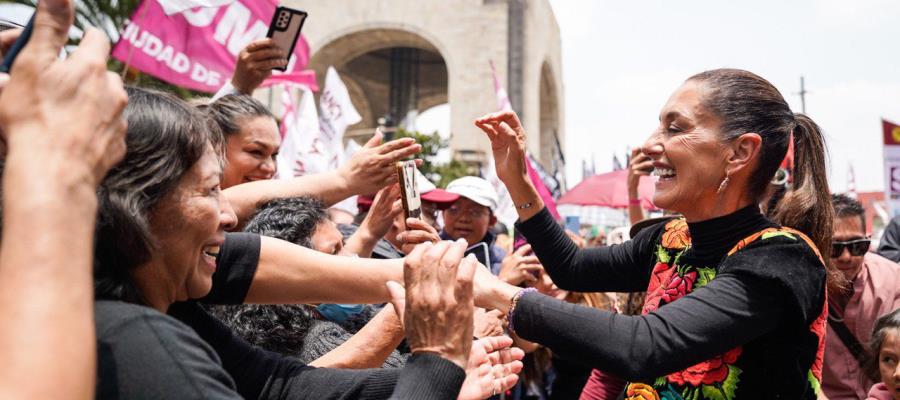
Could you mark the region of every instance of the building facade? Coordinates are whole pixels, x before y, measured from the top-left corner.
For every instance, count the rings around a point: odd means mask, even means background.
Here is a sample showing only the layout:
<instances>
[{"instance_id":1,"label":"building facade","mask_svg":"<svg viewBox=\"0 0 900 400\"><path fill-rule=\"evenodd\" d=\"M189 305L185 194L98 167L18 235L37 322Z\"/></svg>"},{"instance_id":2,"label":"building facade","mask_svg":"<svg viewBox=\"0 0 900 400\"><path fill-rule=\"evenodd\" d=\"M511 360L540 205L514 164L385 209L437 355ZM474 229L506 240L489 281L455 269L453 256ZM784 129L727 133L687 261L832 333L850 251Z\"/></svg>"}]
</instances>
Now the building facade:
<instances>
[{"instance_id":1,"label":"building facade","mask_svg":"<svg viewBox=\"0 0 900 400\"><path fill-rule=\"evenodd\" d=\"M529 135L528 148L548 171L563 170L562 146L565 142L563 93L559 26L547 0L287 0L284 5L308 11L309 16L304 27L304 35L310 46L310 68L316 71L321 86L328 66L334 66L341 75L363 120L349 129L356 134L372 132L379 122L400 125L433 106L448 103L450 110L451 149L455 152L482 155L490 151L488 139L473 125L473 119L498 109L490 63L494 64L500 81L507 89L513 108L518 112Z\"/></svg>"}]
</instances>

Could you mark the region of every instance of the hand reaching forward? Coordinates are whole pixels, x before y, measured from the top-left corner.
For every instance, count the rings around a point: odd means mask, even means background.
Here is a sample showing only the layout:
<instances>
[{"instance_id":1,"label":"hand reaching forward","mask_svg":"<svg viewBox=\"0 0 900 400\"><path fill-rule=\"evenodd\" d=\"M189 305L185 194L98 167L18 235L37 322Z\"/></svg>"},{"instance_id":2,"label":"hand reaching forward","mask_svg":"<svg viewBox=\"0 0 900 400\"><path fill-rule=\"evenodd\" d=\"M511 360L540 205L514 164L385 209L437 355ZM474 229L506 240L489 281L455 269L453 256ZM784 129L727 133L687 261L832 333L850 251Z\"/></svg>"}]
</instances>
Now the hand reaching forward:
<instances>
[{"instance_id":1,"label":"hand reaching forward","mask_svg":"<svg viewBox=\"0 0 900 400\"><path fill-rule=\"evenodd\" d=\"M382 144L383 135L379 131L368 142L343 165L339 168L338 173L342 180L345 187L352 188L353 194L371 194L390 184L397 182L395 163L415 154L421 151L421 145L417 144L413 138L401 138Z\"/></svg>"},{"instance_id":2,"label":"hand reaching forward","mask_svg":"<svg viewBox=\"0 0 900 400\"><path fill-rule=\"evenodd\" d=\"M499 277L502 280L512 285L518 285L524 282L533 282L537 281L538 273L543 270L540 260L532 254L532 250L530 245L526 244L504 258L502 262Z\"/></svg>"},{"instance_id":3,"label":"hand reaching forward","mask_svg":"<svg viewBox=\"0 0 900 400\"><path fill-rule=\"evenodd\" d=\"M434 227L422 220L417 218L408 218L405 222L407 229L397 235L397 240L402 243L401 250L405 254L409 254L419 244L427 242L436 243L441 240L437 231Z\"/></svg>"},{"instance_id":4,"label":"hand reaching forward","mask_svg":"<svg viewBox=\"0 0 900 400\"><path fill-rule=\"evenodd\" d=\"M401 201L399 197L400 191L398 184L393 184L382 189L377 193L369 210L360 227L367 229L375 241L383 237L390 229L395 218L403 212Z\"/></svg>"},{"instance_id":5,"label":"hand reaching forward","mask_svg":"<svg viewBox=\"0 0 900 400\"><path fill-rule=\"evenodd\" d=\"M526 353L520 349L512 346L513 340L507 336L493 336L474 341L470 355L466 378L461 389L458 400L471 400L484 399L503 392L513 387L518 382L518 374L522 369L523 365L521 361Z\"/></svg>"},{"instance_id":6,"label":"hand reaching forward","mask_svg":"<svg viewBox=\"0 0 900 400\"><path fill-rule=\"evenodd\" d=\"M525 165L526 137L525 132L515 112L511 111L503 111L487 115L475 120L475 125L481 129L490 139L497 175L508 187L516 179L528 179Z\"/></svg>"},{"instance_id":7,"label":"hand reaching forward","mask_svg":"<svg viewBox=\"0 0 900 400\"><path fill-rule=\"evenodd\" d=\"M518 382L518 375L523 366L521 361L525 354L521 349L512 347L513 340L506 336L493 336L471 342L471 348L466 366L466 378L462 385L458 399L467 400L484 399L512 388ZM401 321L407 320L405 315L407 296L403 287L395 282L388 282L388 287L392 298L391 302L398 314ZM418 248L425 247L432 247L429 245L422 245Z\"/></svg>"}]
</instances>

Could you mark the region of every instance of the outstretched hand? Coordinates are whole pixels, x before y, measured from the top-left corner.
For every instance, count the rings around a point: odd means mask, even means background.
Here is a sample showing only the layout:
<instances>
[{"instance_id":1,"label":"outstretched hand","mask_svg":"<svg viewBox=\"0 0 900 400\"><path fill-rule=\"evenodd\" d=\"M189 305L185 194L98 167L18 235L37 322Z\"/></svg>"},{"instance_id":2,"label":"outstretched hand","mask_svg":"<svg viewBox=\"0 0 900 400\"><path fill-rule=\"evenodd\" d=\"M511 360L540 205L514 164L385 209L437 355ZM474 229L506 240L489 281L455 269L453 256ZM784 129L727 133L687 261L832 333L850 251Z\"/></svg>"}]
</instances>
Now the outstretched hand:
<instances>
[{"instance_id":1,"label":"outstretched hand","mask_svg":"<svg viewBox=\"0 0 900 400\"><path fill-rule=\"evenodd\" d=\"M492 336L476 340L472 342L466 366L466 378L463 383L458 398L462 400L469 400L484 399L503 392L513 387L518 381L518 375L523 367L522 360L525 354L523 350L512 346L513 340L507 336ZM391 302L401 321L405 320L406 298L406 292L400 284L395 282L388 282L388 287L391 294Z\"/></svg>"},{"instance_id":2,"label":"outstretched hand","mask_svg":"<svg viewBox=\"0 0 900 400\"><path fill-rule=\"evenodd\" d=\"M466 369L472 344L473 324L473 299L472 282L477 262L473 257L462 258L468 243L461 239L455 242L443 241L433 245L429 242L419 245L404 259L404 271L405 291L396 282L387 282L393 304L402 316L407 340L412 353L434 353Z\"/></svg>"},{"instance_id":3,"label":"outstretched hand","mask_svg":"<svg viewBox=\"0 0 900 400\"><path fill-rule=\"evenodd\" d=\"M515 112L511 111L503 111L489 114L475 120L475 125L487 135L491 142L491 146L498 177L508 185L515 179L527 179L527 171L525 166L526 158L526 137L525 132Z\"/></svg>"},{"instance_id":4,"label":"outstretched hand","mask_svg":"<svg viewBox=\"0 0 900 400\"><path fill-rule=\"evenodd\" d=\"M518 374L523 366L521 361L526 353L520 349L512 346L513 340L507 336L494 336L477 340L473 342L467 369L467 375L457 399L464 400L484 399L503 392L513 387L518 382Z\"/></svg>"},{"instance_id":5,"label":"outstretched hand","mask_svg":"<svg viewBox=\"0 0 900 400\"><path fill-rule=\"evenodd\" d=\"M421 151L421 145L417 144L413 138L401 138L382 144L383 134L377 131L374 136L338 170L338 174L343 180L343 184L352 189L354 194L371 194L390 184L397 182L397 176L395 166L396 162L403 160ZM417 165L421 163L417 159Z\"/></svg>"}]
</instances>

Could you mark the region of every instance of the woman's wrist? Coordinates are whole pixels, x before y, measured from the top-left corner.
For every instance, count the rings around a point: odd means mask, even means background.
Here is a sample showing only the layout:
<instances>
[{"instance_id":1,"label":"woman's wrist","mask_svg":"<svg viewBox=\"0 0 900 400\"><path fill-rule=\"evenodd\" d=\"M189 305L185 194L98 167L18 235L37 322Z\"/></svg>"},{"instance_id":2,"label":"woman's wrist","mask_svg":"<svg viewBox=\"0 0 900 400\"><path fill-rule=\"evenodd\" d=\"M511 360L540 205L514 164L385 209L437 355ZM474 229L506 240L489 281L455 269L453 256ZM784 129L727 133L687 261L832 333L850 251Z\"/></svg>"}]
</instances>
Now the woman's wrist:
<instances>
[{"instance_id":1,"label":"woman's wrist","mask_svg":"<svg viewBox=\"0 0 900 400\"><path fill-rule=\"evenodd\" d=\"M524 289L522 288L508 284L504 282L504 283L498 285L491 290L491 294L488 306L487 308L499 310L505 314L508 314L513 298Z\"/></svg>"}]
</instances>

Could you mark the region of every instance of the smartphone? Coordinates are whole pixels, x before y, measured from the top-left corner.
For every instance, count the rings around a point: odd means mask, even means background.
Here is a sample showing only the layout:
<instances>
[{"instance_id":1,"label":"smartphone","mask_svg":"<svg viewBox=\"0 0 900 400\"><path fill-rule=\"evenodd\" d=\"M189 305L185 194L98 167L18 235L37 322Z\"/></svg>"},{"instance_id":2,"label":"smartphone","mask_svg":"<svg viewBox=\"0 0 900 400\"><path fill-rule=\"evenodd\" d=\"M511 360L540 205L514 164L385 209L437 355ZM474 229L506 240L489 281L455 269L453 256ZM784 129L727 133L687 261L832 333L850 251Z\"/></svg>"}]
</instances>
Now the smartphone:
<instances>
[{"instance_id":1,"label":"smartphone","mask_svg":"<svg viewBox=\"0 0 900 400\"><path fill-rule=\"evenodd\" d=\"M2 63L0 63L0 72L9 73L14 62L19 53L27 43L30 38L33 29L34 19L34 14L32 16L20 35L10 48L9 50L3 57Z\"/></svg>"},{"instance_id":2,"label":"smartphone","mask_svg":"<svg viewBox=\"0 0 900 400\"><path fill-rule=\"evenodd\" d=\"M294 48L299 37L304 23L308 15L305 11L298 10L282 6L276 8L266 36L272 39L277 45L288 54L288 58L293 54ZM287 66L273 68L284 72L287 68Z\"/></svg>"},{"instance_id":3,"label":"smartphone","mask_svg":"<svg viewBox=\"0 0 900 400\"><path fill-rule=\"evenodd\" d=\"M417 186L416 173L416 165L415 160L397 162L396 167L398 177L398 181L400 185L401 201L404 211L405 218L421 218L422 214L420 191Z\"/></svg>"},{"instance_id":4,"label":"smartphone","mask_svg":"<svg viewBox=\"0 0 900 400\"><path fill-rule=\"evenodd\" d=\"M487 266L490 270L491 265L490 262L490 258L489 249L486 243L480 242L472 246L467 249L464 254L467 256L470 254L475 254L476 259L483 265Z\"/></svg>"}]
</instances>

